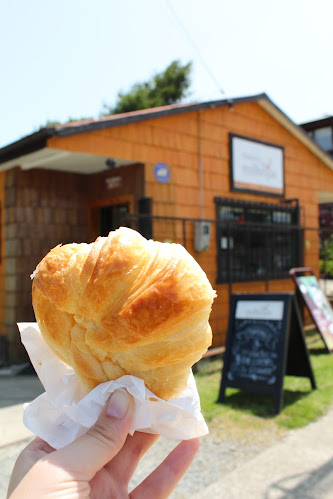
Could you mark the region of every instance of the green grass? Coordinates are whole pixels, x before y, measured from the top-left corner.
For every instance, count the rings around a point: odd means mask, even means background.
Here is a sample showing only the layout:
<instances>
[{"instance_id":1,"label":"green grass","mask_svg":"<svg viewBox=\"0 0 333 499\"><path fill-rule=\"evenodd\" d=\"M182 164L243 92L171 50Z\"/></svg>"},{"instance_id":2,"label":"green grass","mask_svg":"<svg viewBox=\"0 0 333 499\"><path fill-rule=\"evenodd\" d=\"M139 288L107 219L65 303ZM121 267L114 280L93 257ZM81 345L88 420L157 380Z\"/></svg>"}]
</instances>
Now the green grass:
<instances>
[{"instance_id":1,"label":"green grass","mask_svg":"<svg viewBox=\"0 0 333 499\"><path fill-rule=\"evenodd\" d=\"M202 412L207 422L216 425L222 424L224 428L229 427L235 429L236 425L240 428L250 425L254 428L261 427L269 428L273 426L282 430L302 427L317 419L326 412L333 404L333 355L326 352L321 337L314 331L307 334L307 341L312 367L318 389L312 390L309 378L285 376L284 381L282 409L279 415L274 414L273 397L264 395L248 393L228 387L225 393L225 400L223 404L217 402L221 379L222 359L212 361L208 359L200 361L196 366L197 370L195 376L201 402Z\"/></svg>"}]
</instances>

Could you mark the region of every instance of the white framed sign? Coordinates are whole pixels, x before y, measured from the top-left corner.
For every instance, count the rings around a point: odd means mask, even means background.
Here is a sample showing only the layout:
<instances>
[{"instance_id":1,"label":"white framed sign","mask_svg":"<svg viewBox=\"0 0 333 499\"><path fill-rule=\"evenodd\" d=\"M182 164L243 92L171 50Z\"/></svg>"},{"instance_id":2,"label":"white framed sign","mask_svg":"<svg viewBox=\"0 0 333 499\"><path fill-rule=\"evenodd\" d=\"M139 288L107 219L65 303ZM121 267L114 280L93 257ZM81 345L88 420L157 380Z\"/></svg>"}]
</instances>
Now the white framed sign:
<instances>
[{"instance_id":1,"label":"white framed sign","mask_svg":"<svg viewBox=\"0 0 333 499\"><path fill-rule=\"evenodd\" d=\"M280 321L283 319L284 309L284 301L255 300L241 300L237 302L235 314L235 319L244 319L267 320L273 320Z\"/></svg>"},{"instance_id":2,"label":"white framed sign","mask_svg":"<svg viewBox=\"0 0 333 499\"><path fill-rule=\"evenodd\" d=\"M281 197L284 196L284 149L280 146L233 134L230 134L230 157L231 179L231 190L237 191L254 192L259 194L277 196Z\"/></svg>"}]
</instances>

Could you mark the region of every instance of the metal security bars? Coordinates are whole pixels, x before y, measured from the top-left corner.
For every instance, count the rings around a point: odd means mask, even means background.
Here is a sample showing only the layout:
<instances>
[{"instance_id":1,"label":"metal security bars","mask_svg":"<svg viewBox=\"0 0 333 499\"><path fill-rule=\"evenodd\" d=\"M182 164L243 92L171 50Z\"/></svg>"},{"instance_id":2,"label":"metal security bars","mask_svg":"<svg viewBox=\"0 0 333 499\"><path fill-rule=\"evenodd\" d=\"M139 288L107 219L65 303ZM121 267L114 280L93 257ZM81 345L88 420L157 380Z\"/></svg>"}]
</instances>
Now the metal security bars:
<instances>
[{"instance_id":1,"label":"metal security bars","mask_svg":"<svg viewBox=\"0 0 333 499\"><path fill-rule=\"evenodd\" d=\"M296 226L278 227L266 224L262 225L250 224L239 226L219 223L217 227L217 237L218 271L217 282L229 282L252 281L286 278L290 268L302 265L303 228Z\"/></svg>"},{"instance_id":2,"label":"metal security bars","mask_svg":"<svg viewBox=\"0 0 333 499\"><path fill-rule=\"evenodd\" d=\"M136 230L148 239L152 239L163 242L173 242L181 244L188 250L193 240L193 227L194 223L197 219L174 217L156 216L148 214L128 214L122 220L121 225L129 227Z\"/></svg>"},{"instance_id":3,"label":"metal security bars","mask_svg":"<svg viewBox=\"0 0 333 499\"><path fill-rule=\"evenodd\" d=\"M299 225L300 217L298 203L293 206L261 203L255 203L235 201L228 199L216 198L217 232L217 243L218 269L217 282L228 282L253 281L275 279L288 277L289 269L302 264L303 258L303 228Z\"/></svg>"},{"instance_id":4,"label":"metal security bars","mask_svg":"<svg viewBox=\"0 0 333 499\"><path fill-rule=\"evenodd\" d=\"M298 221L298 214L291 209L275 211L271 210L270 216L271 224L262 205L258 215L267 217L261 223L250 221L255 212L249 210L249 214L238 211L238 205L235 213L241 213L242 219L233 220L227 219L207 220L211 227L210 248L217 248L216 283L225 283L255 281L267 281L273 279L289 278L289 268L303 266L303 250L304 228L292 222ZM197 219L132 214L126 216L122 221L122 225L126 225L141 232L145 237L165 242L176 242L181 244L192 253L194 247L195 224Z\"/></svg>"}]
</instances>

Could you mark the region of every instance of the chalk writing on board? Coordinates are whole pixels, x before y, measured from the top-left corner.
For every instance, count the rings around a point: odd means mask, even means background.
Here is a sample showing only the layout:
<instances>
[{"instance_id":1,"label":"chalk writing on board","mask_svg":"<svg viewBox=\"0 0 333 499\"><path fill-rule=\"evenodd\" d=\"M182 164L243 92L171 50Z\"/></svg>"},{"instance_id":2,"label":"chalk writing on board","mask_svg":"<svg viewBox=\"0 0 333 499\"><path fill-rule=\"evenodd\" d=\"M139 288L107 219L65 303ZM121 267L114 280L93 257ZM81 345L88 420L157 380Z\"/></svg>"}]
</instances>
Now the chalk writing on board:
<instances>
[{"instance_id":1,"label":"chalk writing on board","mask_svg":"<svg viewBox=\"0 0 333 499\"><path fill-rule=\"evenodd\" d=\"M294 293L260 293L256 294L241 294L231 295L230 306L230 315L223 368L218 402L225 402L225 392L228 387L255 393L270 394L274 396L274 410L277 415L282 407L282 396L284 375L301 376L310 378L312 389L316 388L309 355L303 333L300 315Z\"/></svg>"},{"instance_id":2,"label":"chalk writing on board","mask_svg":"<svg viewBox=\"0 0 333 499\"><path fill-rule=\"evenodd\" d=\"M281 321L256 320L247 319L235 321L235 332L233 340L229 370L226 378L230 381L237 379L246 379L255 382L262 382L269 385L273 385L276 381L277 374L279 349L279 344L281 340Z\"/></svg>"}]
</instances>

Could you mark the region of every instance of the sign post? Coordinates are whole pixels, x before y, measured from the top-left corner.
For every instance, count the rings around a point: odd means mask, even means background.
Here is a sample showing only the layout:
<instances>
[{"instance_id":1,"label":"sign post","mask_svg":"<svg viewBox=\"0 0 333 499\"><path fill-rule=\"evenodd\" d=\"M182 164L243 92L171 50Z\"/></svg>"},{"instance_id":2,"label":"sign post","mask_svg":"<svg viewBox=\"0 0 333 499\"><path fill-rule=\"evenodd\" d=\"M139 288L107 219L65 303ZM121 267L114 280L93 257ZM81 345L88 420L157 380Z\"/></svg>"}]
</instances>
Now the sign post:
<instances>
[{"instance_id":1,"label":"sign post","mask_svg":"<svg viewBox=\"0 0 333 499\"><path fill-rule=\"evenodd\" d=\"M309 377L313 390L316 385L302 328L300 316L294 293L265 293L263 294L237 294L231 296L229 324L222 377L218 402L224 402L226 387L233 387L246 391L272 395L274 399L274 413L281 412L284 375L289 374L295 376Z\"/></svg>"}]
</instances>

